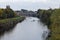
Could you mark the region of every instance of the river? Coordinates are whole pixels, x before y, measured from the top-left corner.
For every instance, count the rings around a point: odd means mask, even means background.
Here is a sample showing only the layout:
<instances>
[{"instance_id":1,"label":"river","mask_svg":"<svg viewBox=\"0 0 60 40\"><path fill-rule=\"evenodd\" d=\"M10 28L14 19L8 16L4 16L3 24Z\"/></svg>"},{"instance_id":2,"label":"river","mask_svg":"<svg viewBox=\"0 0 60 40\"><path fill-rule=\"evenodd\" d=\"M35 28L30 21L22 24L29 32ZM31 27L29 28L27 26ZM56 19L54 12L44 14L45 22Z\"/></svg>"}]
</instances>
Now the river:
<instances>
[{"instance_id":1,"label":"river","mask_svg":"<svg viewBox=\"0 0 60 40\"><path fill-rule=\"evenodd\" d=\"M47 26L42 24L38 18L34 17L26 17L26 19L22 22L17 24L14 29L10 32L5 33L3 36L1 36L0 40L45 40L48 34L48 30Z\"/></svg>"}]
</instances>

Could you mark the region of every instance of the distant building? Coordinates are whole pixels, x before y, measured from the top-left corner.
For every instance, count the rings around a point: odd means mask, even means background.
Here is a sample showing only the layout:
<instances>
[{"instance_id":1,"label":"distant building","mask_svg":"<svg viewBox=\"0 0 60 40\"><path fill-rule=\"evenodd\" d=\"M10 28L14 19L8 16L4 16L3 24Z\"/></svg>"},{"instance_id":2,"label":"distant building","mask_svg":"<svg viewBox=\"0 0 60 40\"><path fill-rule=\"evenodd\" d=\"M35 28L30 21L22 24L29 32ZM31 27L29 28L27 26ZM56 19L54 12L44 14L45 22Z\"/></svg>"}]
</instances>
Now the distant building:
<instances>
[{"instance_id":1,"label":"distant building","mask_svg":"<svg viewBox=\"0 0 60 40\"><path fill-rule=\"evenodd\" d=\"M18 16L22 16L24 14L20 11L15 11Z\"/></svg>"},{"instance_id":2,"label":"distant building","mask_svg":"<svg viewBox=\"0 0 60 40\"><path fill-rule=\"evenodd\" d=\"M10 9L10 5L7 5L6 8L9 9Z\"/></svg>"},{"instance_id":3,"label":"distant building","mask_svg":"<svg viewBox=\"0 0 60 40\"><path fill-rule=\"evenodd\" d=\"M16 15L25 16L34 16L34 17L38 14L34 11L30 11L23 9L20 11L14 11L18 14Z\"/></svg>"}]
</instances>

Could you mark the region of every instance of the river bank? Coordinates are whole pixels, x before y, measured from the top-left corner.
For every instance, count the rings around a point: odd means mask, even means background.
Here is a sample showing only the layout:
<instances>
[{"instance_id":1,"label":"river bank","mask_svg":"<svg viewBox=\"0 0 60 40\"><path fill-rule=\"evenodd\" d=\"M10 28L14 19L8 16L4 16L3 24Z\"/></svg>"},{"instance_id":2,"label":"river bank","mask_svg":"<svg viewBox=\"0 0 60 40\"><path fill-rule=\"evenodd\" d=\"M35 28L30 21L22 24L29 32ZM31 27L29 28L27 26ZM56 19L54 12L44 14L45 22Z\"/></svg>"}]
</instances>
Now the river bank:
<instances>
[{"instance_id":1,"label":"river bank","mask_svg":"<svg viewBox=\"0 0 60 40\"><path fill-rule=\"evenodd\" d=\"M16 17L12 18L4 19L0 20L0 36L2 34L6 31L8 31L14 28L17 23L21 22L26 18L24 17Z\"/></svg>"},{"instance_id":2,"label":"river bank","mask_svg":"<svg viewBox=\"0 0 60 40\"><path fill-rule=\"evenodd\" d=\"M50 10L52 9L48 10L38 10L38 16L41 20L39 21L43 21L41 22L48 26L48 29L50 29L50 32L48 36L48 40L60 40L60 30L59 32L60 28L60 9L58 8L59 9Z\"/></svg>"},{"instance_id":3,"label":"river bank","mask_svg":"<svg viewBox=\"0 0 60 40\"><path fill-rule=\"evenodd\" d=\"M37 16L44 25L48 25L47 26L49 30L49 34L48 32L47 40L50 36L51 38L51 31L49 27L50 27L51 22L50 17L51 17L51 13L54 11L50 9L48 10L40 10L40 8L37 12Z\"/></svg>"},{"instance_id":4,"label":"river bank","mask_svg":"<svg viewBox=\"0 0 60 40\"><path fill-rule=\"evenodd\" d=\"M47 34L43 31L48 31L48 30L47 26L43 25L39 20L37 17L26 17L26 19L22 22L17 24L16 26L12 31L4 33L4 34L0 39L1 40L44 40ZM33 20L34 20L34 21L33 22Z\"/></svg>"}]
</instances>

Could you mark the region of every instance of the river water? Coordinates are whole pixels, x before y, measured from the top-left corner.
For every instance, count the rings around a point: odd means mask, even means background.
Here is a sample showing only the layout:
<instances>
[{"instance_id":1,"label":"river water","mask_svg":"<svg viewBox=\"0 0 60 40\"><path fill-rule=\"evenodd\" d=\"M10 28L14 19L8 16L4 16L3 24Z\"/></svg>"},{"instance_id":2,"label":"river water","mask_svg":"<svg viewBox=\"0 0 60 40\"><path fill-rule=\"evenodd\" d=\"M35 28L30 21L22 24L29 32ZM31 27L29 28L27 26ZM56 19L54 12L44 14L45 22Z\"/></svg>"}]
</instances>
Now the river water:
<instances>
[{"instance_id":1,"label":"river water","mask_svg":"<svg viewBox=\"0 0 60 40\"><path fill-rule=\"evenodd\" d=\"M10 32L5 33L0 39L1 40L45 40L48 34L48 30L47 26L42 24L38 18L34 17L26 17L26 19L22 22L17 24L15 28Z\"/></svg>"}]
</instances>

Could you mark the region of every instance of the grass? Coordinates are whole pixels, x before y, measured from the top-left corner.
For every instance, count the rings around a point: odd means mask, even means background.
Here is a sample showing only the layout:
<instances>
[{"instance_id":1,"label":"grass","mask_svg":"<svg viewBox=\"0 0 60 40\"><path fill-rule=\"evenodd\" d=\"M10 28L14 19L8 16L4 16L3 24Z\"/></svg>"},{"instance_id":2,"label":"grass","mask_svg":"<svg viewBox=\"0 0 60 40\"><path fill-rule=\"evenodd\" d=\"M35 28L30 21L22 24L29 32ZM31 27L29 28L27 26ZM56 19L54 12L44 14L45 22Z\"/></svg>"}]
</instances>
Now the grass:
<instances>
[{"instance_id":1,"label":"grass","mask_svg":"<svg viewBox=\"0 0 60 40\"><path fill-rule=\"evenodd\" d=\"M5 19L0 20L0 35L4 34L4 32L9 31L13 29L17 23L21 22L26 18L24 17L20 17L22 16L18 17L17 17Z\"/></svg>"},{"instance_id":2,"label":"grass","mask_svg":"<svg viewBox=\"0 0 60 40\"><path fill-rule=\"evenodd\" d=\"M48 39L51 40L60 40L60 9L56 9L58 10L55 10L53 14L51 16L51 22L52 22L49 29L50 29L52 33L50 38Z\"/></svg>"},{"instance_id":3,"label":"grass","mask_svg":"<svg viewBox=\"0 0 60 40\"><path fill-rule=\"evenodd\" d=\"M24 17L16 17L12 18L4 19L0 20L0 23L6 23L11 20L12 21L22 20Z\"/></svg>"}]
</instances>

